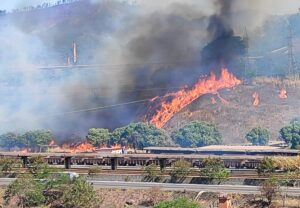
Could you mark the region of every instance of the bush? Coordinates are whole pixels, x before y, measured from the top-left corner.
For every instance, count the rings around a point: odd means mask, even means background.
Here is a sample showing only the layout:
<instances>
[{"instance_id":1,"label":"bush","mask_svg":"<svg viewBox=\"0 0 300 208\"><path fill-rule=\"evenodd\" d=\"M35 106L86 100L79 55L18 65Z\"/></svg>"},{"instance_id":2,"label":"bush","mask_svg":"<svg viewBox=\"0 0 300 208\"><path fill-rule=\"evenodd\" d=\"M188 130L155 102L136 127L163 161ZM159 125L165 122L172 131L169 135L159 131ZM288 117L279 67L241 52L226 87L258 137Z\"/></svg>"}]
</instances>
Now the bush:
<instances>
[{"instance_id":1,"label":"bush","mask_svg":"<svg viewBox=\"0 0 300 208\"><path fill-rule=\"evenodd\" d=\"M154 206L154 208L201 208L201 206L197 203L190 200L186 198L180 198L170 201L164 201L159 203Z\"/></svg>"},{"instance_id":2,"label":"bush","mask_svg":"<svg viewBox=\"0 0 300 208\"><path fill-rule=\"evenodd\" d=\"M88 175L93 175L98 174L102 172L102 168L97 166L95 167L93 167L89 168L88 173Z\"/></svg>"},{"instance_id":3,"label":"bush","mask_svg":"<svg viewBox=\"0 0 300 208\"><path fill-rule=\"evenodd\" d=\"M99 207L101 202L98 196L92 185L90 184L85 180L81 178L76 178L72 184L65 190L62 199L64 208L97 208Z\"/></svg>"},{"instance_id":4,"label":"bush","mask_svg":"<svg viewBox=\"0 0 300 208\"><path fill-rule=\"evenodd\" d=\"M171 176L173 180L177 181L178 180L182 180L187 176L189 175L190 171L191 165L188 161L181 159L172 164L172 170L170 172L170 176Z\"/></svg>"},{"instance_id":5,"label":"bush","mask_svg":"<svg viewBox=\"0 0 300 208\"><path fill-rule=\"evenodd\" d=\"M230 174L229 171L227 171L224 165L222 160L219 158L206 158L202 163L203 168L200 172L202 176L208 177L208 179L212 182L214 179L217 180L218 184L219 184L224 181L227 180Z\"/></svg>"},{"instance_id":6,"label":"bush","mask_svg":"<svg viewBox=\"0 0 300 208\"><path fill-rule=\"evenodd\" d=\"M267 174L274 173L276 168L275 165L274 160L271 158L265 157L260 163L257 168L258 174Z\"/></svg>"},{"instance_id":7,"label":"bush","mask_svg":"<svg viewBox=\"0 0 300 208\"><path fill-rule=\"evenodd\" d=\"M218 131L215 125L203 122L195 121L193 121L177 131L173 132L171 136L174 142L182 147L200 147L210 145L216 145L221 143L222 139L221 140L221 135Z\"/></svg>"},{"instance_id":8,"label":"bush","mask_svg":"<svg viewBox=\"0 0 300 208\"><path fill-rule=\"evenodd\" d=\"M146 172L146 178L150 180L150 181L154 181L159 178L158 176L159 172L158 167L156 164L151 164L149 165L144 167L144 171Z\"/></svg>"},{"instance_id":9,"label":"bush","mask_svg":"<svg viewBox=\"0 0 300 208\"><path fill-rule=\"evenodd\" d=\"M22 207L30 207L39 206L45 203L45 198L43 194L43 184L36 180L34 180L34 178L30 176L22 176L10 184L7 188L4 195L4 199L7 205L13 199L17 200L17 204Z\"/></svg>"}]
</instances>

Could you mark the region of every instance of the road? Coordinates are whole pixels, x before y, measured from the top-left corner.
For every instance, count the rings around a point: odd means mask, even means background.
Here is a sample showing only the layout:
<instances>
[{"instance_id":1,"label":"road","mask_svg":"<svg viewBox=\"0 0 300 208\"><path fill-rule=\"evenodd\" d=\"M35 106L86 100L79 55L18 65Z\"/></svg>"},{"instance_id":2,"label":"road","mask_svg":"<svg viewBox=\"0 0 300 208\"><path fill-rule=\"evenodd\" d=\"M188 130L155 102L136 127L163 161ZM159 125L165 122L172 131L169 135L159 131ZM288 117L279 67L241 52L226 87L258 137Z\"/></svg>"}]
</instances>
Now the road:
<instances>
[{"instance_id":1,"label":"road","mask_svg":"<svg viewBox=\"0 0 300 208\"><path fill-rule=\"evenodd\" d=\"M94 187L99 188L109 188L132 189L144 189L159 188L166 191L193 191L198 192L202 191L207 192L235 193L246 194L260 194L260 187L256 186L234 185L214 185L192 184L184 184L162 183L157 183L137 182L133 182L111 181L93 181L91 180L88 182L93 183ZM300 196L300 188L292 188L280 187L280 191L288 195L293 196Z\"/></svg>"},{"instance_id":2,"label":"road","mask_svg":"<svg viewBox=\"0 0 300 208\"><path fill-rule=\"evenodd\" d=\"M92 183L95 188L107 188L130 189L145 189L158 188L165 191L193 191L198 192L202 191L207 192L226 193L255 194L259 194L261 193L258 186L233 185L214 185L192 184L184 184L162 183L136 182L109 181L108 181L88 180L88 182ZM280 190L281 192L291 196L300 196L300 188L291 188L281 187ZM0 185L7 185L12 182L15 178L0 178Z\"/></svg>"}]
</instances>

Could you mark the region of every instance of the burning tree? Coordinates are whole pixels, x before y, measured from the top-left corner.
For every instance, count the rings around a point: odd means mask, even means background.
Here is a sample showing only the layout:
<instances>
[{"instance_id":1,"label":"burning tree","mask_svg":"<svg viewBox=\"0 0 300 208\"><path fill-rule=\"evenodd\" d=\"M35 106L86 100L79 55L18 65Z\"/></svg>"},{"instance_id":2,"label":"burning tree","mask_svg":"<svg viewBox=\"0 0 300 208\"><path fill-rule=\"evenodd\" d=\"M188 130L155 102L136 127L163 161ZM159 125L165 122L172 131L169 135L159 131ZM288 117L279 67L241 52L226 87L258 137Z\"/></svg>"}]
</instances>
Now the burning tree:
<instances>
[{"instance_id":1,"label":"burning tree","mask_svg":"<svg viewBox=\"0 0 300 208\"><path fill-rule=\"evenodd\" d=\"M180 145L182 147L198 147L210 145L216 145L221 143L222 141L221 135L217 129L215 125L203 122L198 121L194 121L190 123L189 123L177 131L173 132L171 136L175 143Z\"/></svg>"}]
</instances>

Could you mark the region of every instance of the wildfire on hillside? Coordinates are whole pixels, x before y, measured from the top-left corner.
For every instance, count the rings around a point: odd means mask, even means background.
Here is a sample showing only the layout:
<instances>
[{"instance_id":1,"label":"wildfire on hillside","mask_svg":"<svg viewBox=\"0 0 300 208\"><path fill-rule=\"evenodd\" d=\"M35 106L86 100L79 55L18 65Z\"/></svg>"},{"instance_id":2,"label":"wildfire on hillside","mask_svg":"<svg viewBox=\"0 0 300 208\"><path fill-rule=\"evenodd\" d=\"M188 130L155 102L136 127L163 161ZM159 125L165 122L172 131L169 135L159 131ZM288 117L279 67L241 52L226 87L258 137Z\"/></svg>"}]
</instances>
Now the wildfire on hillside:
<instances>
[{"instance_id":1,"label":"wildfire on hillside","mask_svg":"<svg viewBox=\"0 0 300 208\"><path fill-rule=\"evenodd\" d=\"M260 100L259 95L257 92L254 92L252 96L253 100L253 106L258 106L260 104Z\"/></svg>"},{"instance_id":2,"label":"wildfire on hillside","mask_svg":"<svg viewBox=\"0 0 300 208\"><path fill-rule=\"evenodd\" d=\"M223 67L221 70L221 74L219 80L213 72L207 77L198 81L193 87L188 89L186 88L182 89L177 92L171 93L166 94L163 98L156 98L151 101L153 106L149 109L152 115L148 116L149 122L159 128L161 128L178 112L188 105L201 96L205 94L209 94L209 93L218 95L218 90L226 88L231 88L241 84L241 80L240 80L232 74L231 74L227 68ZM155 112L153 116L153 112Z\"/></svg>"},{"instance_id":3,"label":"wildfire on hillside","mask_svg":"<svg viewBox=\"0 0 300 208\"><path fill-rule=\"evenodd\" d=\"M279 93L279 98L283 99L287 99L288 98L287 93L288 92L284 89L281 89Z\"/></svg>"}]
</instances>

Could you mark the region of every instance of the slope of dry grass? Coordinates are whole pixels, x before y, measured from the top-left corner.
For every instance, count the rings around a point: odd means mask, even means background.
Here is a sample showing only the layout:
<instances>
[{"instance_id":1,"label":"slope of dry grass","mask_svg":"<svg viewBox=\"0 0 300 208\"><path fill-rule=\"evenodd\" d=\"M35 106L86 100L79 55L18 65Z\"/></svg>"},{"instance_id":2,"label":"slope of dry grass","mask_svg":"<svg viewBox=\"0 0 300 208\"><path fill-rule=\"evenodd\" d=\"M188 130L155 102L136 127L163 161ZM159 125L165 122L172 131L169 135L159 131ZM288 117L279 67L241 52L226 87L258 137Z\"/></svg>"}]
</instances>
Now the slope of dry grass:
<instances>
[{"instance_id":1,"label":"slope of dry grass","mask_svg":"<svg viewBox=\"0 0 300 208\"><path fill-rule=\"evenodd\" d=\"M244 138L246 133L254 127L260 126L268 129L271 133L271 140L277 140L279 135L279 130L290 122L294 117L300 117L300 79L295 77L287 79L261 77L254 80L252 84L244 85L239 86L233 89L224 90L220 92L221 96L229 102L223 104L217 95L206 95L201 97L172 118L166 126L167 130L176 129L193 120L200 120L215 123L222 134L225 144L241 144L246 142ZM253 106L252 104L253 100L252 95L255 91L258 93L261 101L259 106ZM279 91L284 88L288 94L288 99L279 99ZM216 100L218 104L212 104L212 97Z\"/></svg>"}]
</instances>

